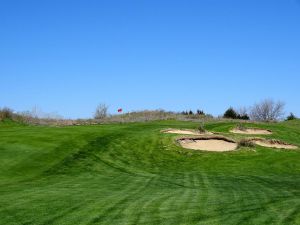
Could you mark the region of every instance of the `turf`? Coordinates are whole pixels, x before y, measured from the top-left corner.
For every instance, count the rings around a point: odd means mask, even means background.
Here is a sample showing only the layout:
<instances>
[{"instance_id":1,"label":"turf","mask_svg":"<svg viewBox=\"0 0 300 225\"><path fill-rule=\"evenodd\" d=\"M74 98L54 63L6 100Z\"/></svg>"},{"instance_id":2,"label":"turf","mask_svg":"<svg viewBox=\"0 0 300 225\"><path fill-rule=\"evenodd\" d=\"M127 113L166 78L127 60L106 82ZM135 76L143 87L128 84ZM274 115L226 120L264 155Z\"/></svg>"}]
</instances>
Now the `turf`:
<instances>
[{"instance_id":1,"label":"turf","mask_svg":"<svg viewBox=\"0 0 300 225\"><path fill-rule=\"evenodd\" d=\"M159 131L165 128L196 128L198 124L190 122L167 121L108 125L57 127L29 126L6 121L0 123L0 225L42 225L49 224L58 225L105 224L109 225L128 224L171 224L231 224L300 224L300 150L277 150L263 147L243 148L233 152L217 153L186 150L174 144L175 134L164 134ZM276 138L300 146L300 120L271 124L247 125L270 129L274 132L269 138ZM206 124L208 131L223 132L227 136L238 140L245 135L231 134L227 132L237 124L230 122L217 122Z\"/></svg>"}]
</instances>

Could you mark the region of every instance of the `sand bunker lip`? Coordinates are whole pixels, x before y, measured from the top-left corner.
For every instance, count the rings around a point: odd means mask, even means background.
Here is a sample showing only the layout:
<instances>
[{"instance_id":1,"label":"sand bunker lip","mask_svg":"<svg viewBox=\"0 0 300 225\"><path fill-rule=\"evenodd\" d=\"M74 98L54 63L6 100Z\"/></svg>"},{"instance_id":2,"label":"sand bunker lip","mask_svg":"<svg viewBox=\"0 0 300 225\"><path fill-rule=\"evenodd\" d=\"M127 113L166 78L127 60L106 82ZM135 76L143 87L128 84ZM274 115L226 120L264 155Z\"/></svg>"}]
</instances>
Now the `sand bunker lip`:
<instances>
[{"instance_id":1,"label":"sand bunker lip","mask_svg":"<svg viewBox=\"0 0 300 225\"><path fill-rule=\"evenodd\" d=\"M229 131L232 133L241 134L245 134L252 135L250 134L257 135L261 135L259 134L266 135L272 134L272 131L264 129L256 128L249 128L241 129L235 128Z\"/></svg>"},{"instance_id":2,"label":"sand bunker lip","mask_svg":"<svg viewBox=\"0 0 300 225\"><path fill-rule=\"evenodd\" d=\"M273 148L284 149L296 149L299 147L297 146L283 142L283 141L272 139L268 140L268 139L255 138L250 140L257 145L265 147Z\"/></svg>"},{"instance_id":3,"label":"sand bunker lip","mask_svg":"<svg viewBox=\"0 0 300 225\"><path fill-rule=\"evenodd\" d=\"M198 130L182 129L170 129L172 128L168 129L162 130L163 133L180 134L187 135L210 135L213 133L209 132L205 132L203 133L196 131Z\"/></svg>"},{"instance_id":4,"label":"sand bunker lip","mask_svg":"<svg viewBox=\"0 0 300 225\"><path fill-rule=\"evenodd\" d=\"M209 136L205 137L186 137L177 139L177 142L184 148L196 150L210 151L217 152L233 151L234 150L238 147L238 144L234 141L230 139L226 138L222 136Z\"/></svg>"}]
</instances>

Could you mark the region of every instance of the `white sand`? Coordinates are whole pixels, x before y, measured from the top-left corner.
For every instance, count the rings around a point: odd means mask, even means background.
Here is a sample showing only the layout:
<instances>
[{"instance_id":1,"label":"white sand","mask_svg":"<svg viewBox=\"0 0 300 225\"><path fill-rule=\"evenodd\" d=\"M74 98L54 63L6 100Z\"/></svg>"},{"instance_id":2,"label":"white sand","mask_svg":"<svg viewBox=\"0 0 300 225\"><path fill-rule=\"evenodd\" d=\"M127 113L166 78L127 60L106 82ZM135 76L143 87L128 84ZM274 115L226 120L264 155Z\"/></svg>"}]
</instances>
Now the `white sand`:
<instances>
[{"instance_id":1,"label":"white sand","mask_svg":"<svg viewBox=\"0 0 300 225\"><path fill-rule=\"evenodd\" d=\"M206 132L202 133L198 132L195 130L189 130L173 129L168 129L161 132L166 133L178 134L191 135L208 135L213 133L210 132Z\"/></svg>"},{"instance_id":2,"label":"white sand","mask_svg":"<svg viewBox=\"0 0 300 225\"><path fill-rule=\"evenodd\" d=\"M258 140L254 141L255 144L265 147L275 148L284 149L297 149L298 147L293 145L287 144L274 143L270 142L267 140Z\"/></svg>"},{"instance_id":3,"label":"white sand","mask_svg":"<svg viewBox=\"0 0 300 225\"><path fill-rule=\"evenodd\" d=\"M245 130L241 130L236 128L234 129L233 129L229 132L240 134L249 134L258 135L260 134L265 135L272 134L272 132L267 130L262 129L246 128Z\"/></svg>"},{"instance_id":4,"label":"white sand","mask_svg":"<svg viewBox=\"0 0 300 225\"><path fill-rule=\"evenodd\" d=\"M196 150L215 151L220 152L227 151L231 151L236 149L238 145L236 144L238 143L229 142L224 140L212 139L205 140L201 140L183 139L185 140L180 140L179 142L183 148L191 149Z\"/></svg>"}]
</instances>

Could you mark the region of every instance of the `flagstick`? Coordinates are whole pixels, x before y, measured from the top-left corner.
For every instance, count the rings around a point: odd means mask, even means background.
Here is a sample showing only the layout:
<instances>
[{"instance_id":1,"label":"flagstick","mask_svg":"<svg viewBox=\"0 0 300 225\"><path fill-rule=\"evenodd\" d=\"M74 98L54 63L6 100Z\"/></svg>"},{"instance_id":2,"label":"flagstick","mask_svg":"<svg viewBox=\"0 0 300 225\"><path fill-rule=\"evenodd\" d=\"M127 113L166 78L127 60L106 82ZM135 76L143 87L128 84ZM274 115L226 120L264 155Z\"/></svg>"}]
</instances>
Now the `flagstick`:
<instances>
[{"instance_id":1,"label":"flagstick","mask_svg":"<svg viewBox=\"0 0 300 225\"><path fill-rule=\"evenodd\" d=\"M122 114L120 115L121 117L121 122L123 125L124 121L123 114L122 115L123 110L124 109L120 108L118 109L118 113Z\"/></svg>"}]
</instances>

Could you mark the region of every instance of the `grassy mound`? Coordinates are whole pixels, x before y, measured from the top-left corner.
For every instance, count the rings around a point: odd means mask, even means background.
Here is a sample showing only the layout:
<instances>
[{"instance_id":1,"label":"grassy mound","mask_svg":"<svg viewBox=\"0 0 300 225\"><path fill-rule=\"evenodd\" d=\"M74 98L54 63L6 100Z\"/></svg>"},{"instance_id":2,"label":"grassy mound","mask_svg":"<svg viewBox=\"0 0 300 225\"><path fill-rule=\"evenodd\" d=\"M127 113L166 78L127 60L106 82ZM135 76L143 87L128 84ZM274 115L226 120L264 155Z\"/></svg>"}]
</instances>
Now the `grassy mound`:
<instances>
[{"instance_id":1,"label":"grassy mound","mask_svg":"<svg viewBox=\"0 0 300 225\"><path fill-rule=\"evenodd\" d=\"M217 153L186 150L174 144L176 134L168 135L161 133L162 129L170 128L183 129L195 129L198 124L189 122L163 121L161 122L137 123L114 125L56 127L30 126L6 122L0 124L0 224L11 225L32 224L36 225L55 224L65 225L102 224L207 224L300 224L300 175L300 151L274 151L263 147L255 146L255 151L250 151L244 146L238 151ZM300 146L300 122L297 120L275 124L255 124L256 127L273 130L272 138L282 140ZM206 130L214 132L223 132L230 137L240 137L228 131L236 124L228 122L206 123Z\"/></svg>"}]
</instances>

